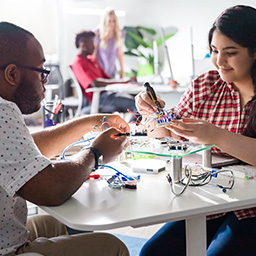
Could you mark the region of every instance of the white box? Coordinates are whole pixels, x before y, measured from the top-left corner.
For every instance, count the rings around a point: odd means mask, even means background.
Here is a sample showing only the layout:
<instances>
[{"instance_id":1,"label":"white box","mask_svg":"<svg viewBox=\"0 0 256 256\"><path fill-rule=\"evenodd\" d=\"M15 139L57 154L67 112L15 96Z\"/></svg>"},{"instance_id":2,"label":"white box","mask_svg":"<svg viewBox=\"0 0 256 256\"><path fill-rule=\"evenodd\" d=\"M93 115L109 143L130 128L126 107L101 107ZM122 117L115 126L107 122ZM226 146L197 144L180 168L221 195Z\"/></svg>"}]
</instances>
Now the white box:
<instances>
[{"instance_id":1,"label":"white box","mask_svg":"<svg viewBox=\"0 0 256 256\"><path fill-rule=\"evenodd\" d=\"M131 164L131 167L133 172L142 173L148 173L157 174L160 172L165 170L166 166L166 161L158 159L139 159L137 160L133 160Z\"/></svg>"}]
</instances>

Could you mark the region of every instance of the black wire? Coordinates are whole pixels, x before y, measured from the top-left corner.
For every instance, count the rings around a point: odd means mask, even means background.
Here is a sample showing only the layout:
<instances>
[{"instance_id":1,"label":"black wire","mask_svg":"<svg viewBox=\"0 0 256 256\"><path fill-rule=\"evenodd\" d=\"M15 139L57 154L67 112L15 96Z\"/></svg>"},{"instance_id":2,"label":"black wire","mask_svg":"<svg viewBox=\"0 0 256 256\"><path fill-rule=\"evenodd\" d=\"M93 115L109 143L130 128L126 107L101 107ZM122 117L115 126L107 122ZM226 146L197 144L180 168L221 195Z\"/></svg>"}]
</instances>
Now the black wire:
<instances>
[{"instance_id":1,"label":"black wire","mask_svg":"<svg viewBox=\"0 0 256 256\"><path fill-rule=\"evenodd\" d=\"M232 182L230 186L229 187L220 185L217 186L224 188L222 189L231 189L234 185L234 176L232 171L230 170L221 170L214 172L208 171L197 175L193 174L190 181L189 186L200 187L198 186L203 186L209 184L212 179L212 177L222 172L230 172L231 174L231 180ZM182 184L185 185L187 184L184 182L185 178L188 178L189 174L189 167L187 166L186 165L184 170L185 172L185 176L181 181Z\"/></svg>"}]
</instances>

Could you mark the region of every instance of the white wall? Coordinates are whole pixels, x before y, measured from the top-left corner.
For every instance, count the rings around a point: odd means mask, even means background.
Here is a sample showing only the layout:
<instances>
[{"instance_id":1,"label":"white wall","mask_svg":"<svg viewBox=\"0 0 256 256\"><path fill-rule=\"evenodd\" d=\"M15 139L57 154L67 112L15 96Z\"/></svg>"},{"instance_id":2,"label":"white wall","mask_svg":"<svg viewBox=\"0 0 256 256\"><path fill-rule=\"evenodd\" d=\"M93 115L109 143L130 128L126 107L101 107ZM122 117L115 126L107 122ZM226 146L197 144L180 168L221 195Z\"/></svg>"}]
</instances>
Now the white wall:
<instances>
[{"instance_id":1,"label":"white wall","mask_svg":"<svg viewBox=\"0 0 256 256\"><path fill-rule=\"evenodd\" d=\"M99 8L103 9L108 6L112 6L116 9L125 10L127 16L118 18L122 26L127 25L141 25L155 28L171 26L175 27L179 30L176 35L167 41L174 77L177 80L188 80L192 73L191 48L191 35L190 30L193 29L193 33L194 55L196 59L203 59L208 50L207 47L207 34L210 27L217 16L227 7L237 4L246 4L256 7L255 0L245 0L241 1L231 0L145 0L92 0L90 1L82 0L0 0L0 19L13 22L31 31L41 42L46 53L49 54L57 53L65 79L67 77L66 68L70 63L76 53L74 44L75 34L83 29L90 29L96 27L100 20L100 16L75 13L72 8L78 8L80 12L87 8ZM162 75L170 76L166 65ZM127 56L125 66L128 69L129 58Z\"/></svg>"},{"instance_id":2,"label":"white wall","mask_svg":"<svg viewBox=\"0 0 256 256\"><path fill-rule=\"evenodd\" d=\"M255 0L247 1L221 0L212 1L208 0L130 0L123 1L117 0L107 0L81 1L62 0L63 11L62 15L63 33L61 43L62 61L65 67L71 62L76 52L74 45L75 34L83 29L90 29L96 27L101 17L83 14L75 14L71 12L71 7L76 7L81 9L88 8L104 8L110 5L116 9L125 10L127 16L118 18L122 26L127 25L141 25L155 28L171 26L175 27L179 30L176 35L167 41L174 77L176 80L189 81L192 74L191 41L191 27L193 32L194 55L195 59L203 59L208 51L207 44L207 36L209 28L217 16L225 9L230 6L237 4L247 4L256 7ZM163 73L164 76L170 76L169 71L166 64ZM130 59L126 56L125 61L125 66L128 69Z\"/></svg>"},{"instance_id":3,"label":"white wall","mask_svg":"<svg viewBox=\"0 0 256 256\"><path fill-rule=\"evenodd\" d=\"M28 30L34 34L39 40L42 44L45 51L49 54L56 53L57 48L56 33L57 28L56 26L57 22L56 11L57 8L56 1L52 0L0 0L0 21L7 21L18 25Z\"/></svg>"}]
</instances>

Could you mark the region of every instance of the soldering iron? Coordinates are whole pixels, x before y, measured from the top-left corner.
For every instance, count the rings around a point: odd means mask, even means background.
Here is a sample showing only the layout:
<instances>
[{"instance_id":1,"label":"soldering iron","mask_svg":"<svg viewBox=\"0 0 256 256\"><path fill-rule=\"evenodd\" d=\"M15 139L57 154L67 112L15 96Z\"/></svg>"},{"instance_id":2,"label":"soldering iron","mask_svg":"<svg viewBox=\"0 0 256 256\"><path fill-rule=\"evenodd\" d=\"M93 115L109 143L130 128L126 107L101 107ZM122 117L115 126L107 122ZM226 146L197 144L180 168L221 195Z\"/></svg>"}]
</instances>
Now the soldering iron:
<instances>
[{"instance_id":1,"label":"soldering iron","mask_svg":"<svg viewBox=\"0 0 256 256\"><path fill-rule=\"evenodd\" d=\"M157 99L156 93L155 92L153 88L153 86L152 88L148 82L145 82L144 85L146 87L146 91L149 96L155 104L157 108L157 110L160 114L164 114L162 108L161 104L160 103Z\"/></svg>"}]
</instances>

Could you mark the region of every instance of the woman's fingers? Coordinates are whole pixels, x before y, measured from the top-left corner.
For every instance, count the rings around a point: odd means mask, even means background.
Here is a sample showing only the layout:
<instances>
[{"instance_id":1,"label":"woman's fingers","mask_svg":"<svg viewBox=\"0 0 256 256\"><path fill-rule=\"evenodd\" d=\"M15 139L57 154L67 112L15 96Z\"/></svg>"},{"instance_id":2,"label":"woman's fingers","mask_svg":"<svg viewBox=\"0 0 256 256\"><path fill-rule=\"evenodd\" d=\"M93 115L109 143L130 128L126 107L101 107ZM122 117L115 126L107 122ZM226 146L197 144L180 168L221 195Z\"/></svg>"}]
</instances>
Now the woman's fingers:
<instances>
[{"instance_id":1,"label":"woman's fingers","mask_svg":"<svg viewBox=\"0 0 256 256\"><path fill-rule=\"evenodd\" d=\"M142 114L153 113L157 110L157 106L155 104L145 91L143 91L141 92L135 96L135 102L137 110ZM165 106L165 102L162 100L158 98L158 100L161 106L163 107Z\"/></svg>"}]
</instances>

